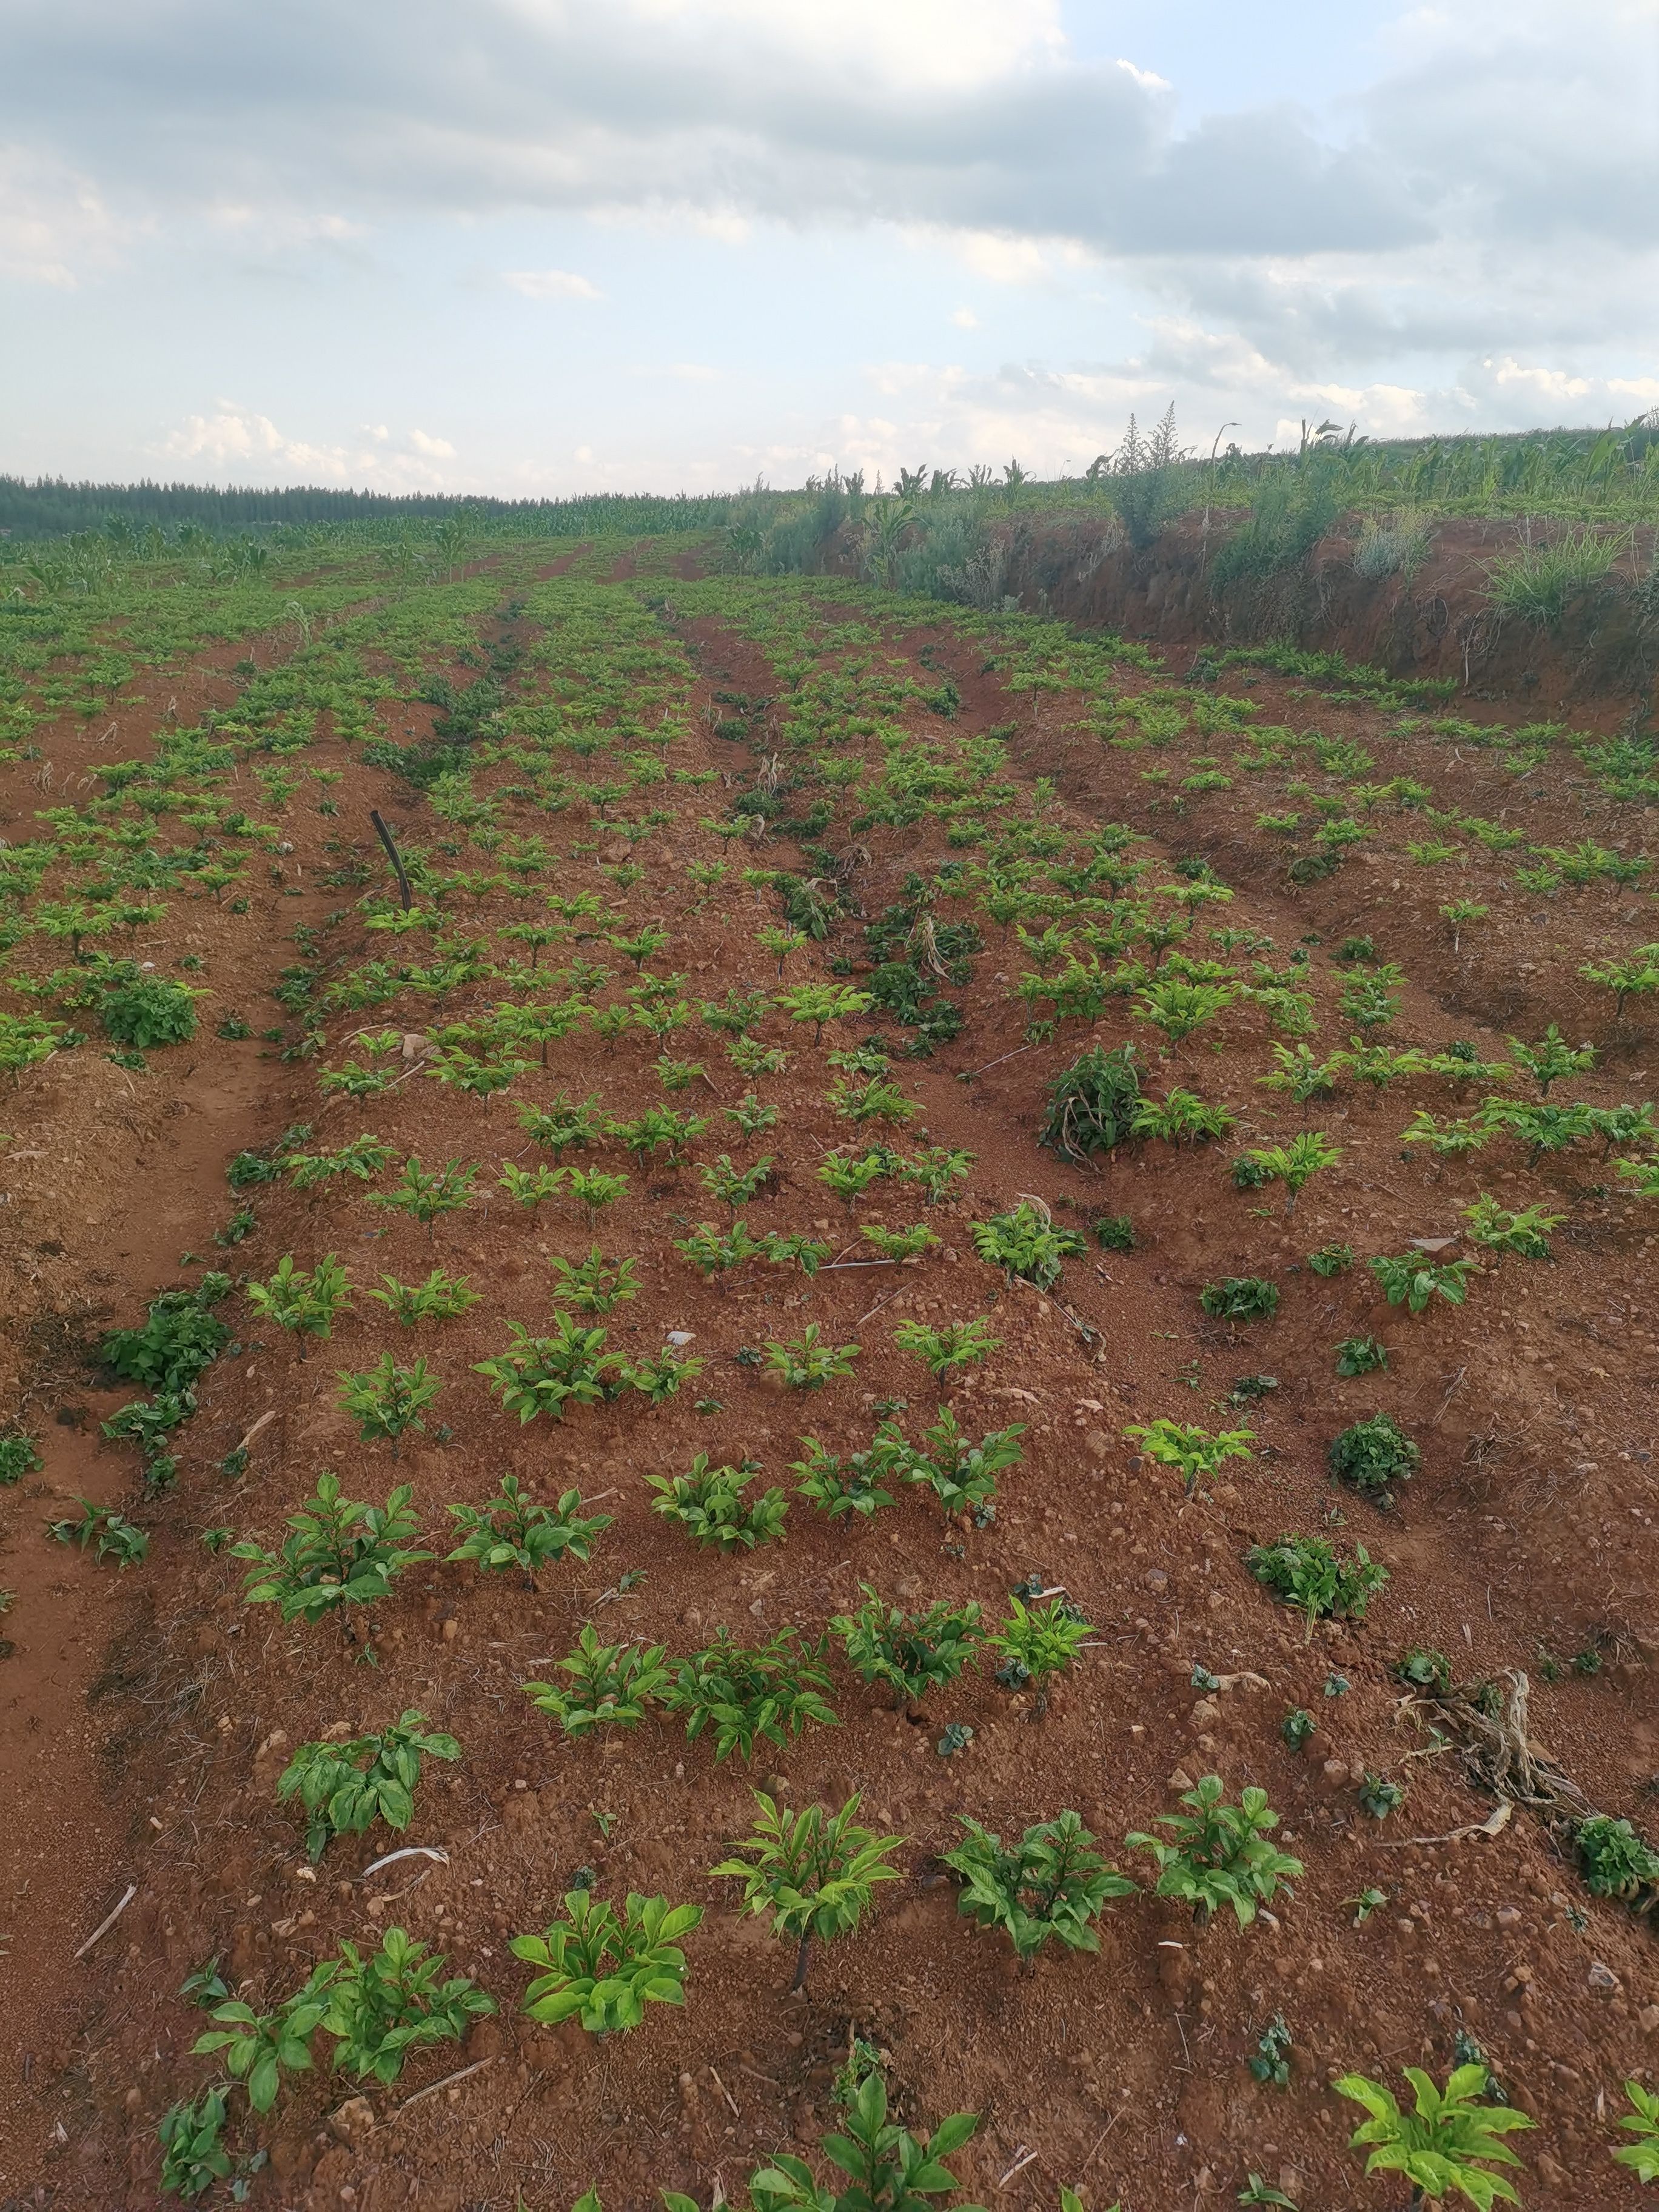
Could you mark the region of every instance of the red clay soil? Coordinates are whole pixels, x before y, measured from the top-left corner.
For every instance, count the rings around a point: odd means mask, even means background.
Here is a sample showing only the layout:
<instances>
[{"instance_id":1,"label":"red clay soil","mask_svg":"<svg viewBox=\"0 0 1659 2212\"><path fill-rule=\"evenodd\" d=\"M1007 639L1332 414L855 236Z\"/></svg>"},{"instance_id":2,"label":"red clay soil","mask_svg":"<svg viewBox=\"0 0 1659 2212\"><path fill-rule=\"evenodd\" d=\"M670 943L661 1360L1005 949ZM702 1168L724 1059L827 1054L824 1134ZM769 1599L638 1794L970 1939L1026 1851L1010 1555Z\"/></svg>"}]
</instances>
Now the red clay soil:
<instances>
[{"instance_id":1,"label":"red clay soil","mask_svg":"<svg viewBox=\"0 0 1659 2212\"><path fill-rule=\"evenodd\" d=\"M1362 519L1346 515L1301 562L1263 578L1239 580L1218 593L1212 575L1217 553L1242 514L1194 511L1169 524L1146 549L1131 548L1113 523L1018 524L1007 527L1002 589L1028 611L1116 632L1160 648L1285 639L1305 649L1335 652L1402 678L1452 680L1462 692L1459 712L1481 702L1501 702L1512 720L1567 718L1577 729L1606 732L1654 706L1659 644L1628 586L1651 570L1659 533L1635 532L1608 580L1577 596L1554 627L1500 613L1491 603L1490 563L1562 526L1459 517L1437 522L1424 561L1410 574L1366 579L1353 564ZM857 573L858 555L849 541L828 562L837 574Z\"/></svg>"},{"instance_id":2,"label":"red clay soil","mask_svg":"<svg viewBox=\"0 0 1659 2212\"><path fill-rule=\"evenodd\" d=\"M1518 1809L1500 1833L1449 1841L1492 1810L1412 1716L1389 1664L1405 1648L1437 1646L1464 1674L1534 1672L1534 1728L1592 1801L1642 1821L1658 1763L1651 1455L1657 1423L1652 1237L1586 1161L1539 1171L1573 1201L1556 1262L1512 1260L1444 1316L1408 1321L1373 1299L1364 1270L1321 1281L1304 1256L1330 1239L1367 1253L1452 1232L1479 1181L1461 1167L1437 1176L1399 1147L1401 1100L1338 1102L1316 1117L1345 1149L1341 1170L1260 1222L1224 1158L1160 1147L1063 1166L1035 1145L1043 1091L1086 1042L1115 1043L1122 1018L1029 1048L1002 990L975 990L956 1043L931 1060L895 1062L931 1141L976 1155L970 1182L927 1217L945 1239L934 1257L904 1267L796 1276L744 1271L726 1291L703 1285L665 1243L711 1209L690 1168L659 1170L605 1218L607 1253L642 1255L635 1302L612 1315L611 1347L635 1355L684 1330L709 1366L693 1390L521 1429L471 1364L548 1312L549 1257L592 1240L493 1198L495 1162L532 1155L511 1107L595 1090L613 1113L653 1094L653 1048L566 1039L506 1103L459 1099L427 1081L319 1115L313 1076L256 1044L205 1042L179 1071L145 1078L141 1109L119 1070L81 1054L30 1080L11 1205L10 1345L30 1406L56 1419L47 1465L7 1512L3 1573L21 1590L0 1674L8 1950L0 1963L0 2202L59 2209L156 2202L155 2125L208 2075L187 2054L204 2022L176 1992L203 1961L273 2002L342 1938L402 1924L499 1998L460 2050L424 2054L392 2092L295 2077L258 2138L270 2161L250 2203L372 2212L560 2211L596 2181L610 2209L652 2204L658 2187L738 2195L748 2172L833 2125L832 2071L854 2031L879 2042L902 2112L918 2124L970 2108L985 2117L959 2166L981 2201L1038 2212L1073 2185L1095 2212L1227 2204L1249 2170L1304 2207L1393 2206L1343 2146L1356 2115L1324 2085L1345 2069L1445 2069L1461 2028L1537 2124L1527 2202L1563 2209L1634 2207L1636 2185L1608 2161L1608 2114L1632 2073L1652 2078L1659 1963L1644 1922L1590 1898L1542 1827ZM334 1372L366 1364L385 1342L361 1302L303 1365L285 1341L250 1346L205 1376L149 1560L123 1577L37 1533L48 1511L131 1482L131 1458L94 1440L113 1398L89 1386L87 1344L111 1318L131 1321L229 1212L223 1161L303 1115L428 1158L483 1162L479 1202L429 1238L402 1219L273 1187L235 1263L257 1276L336 1249L363 1284L436 1266L469 1274L486 1300L426 1349L442 1368L445 1441L417 1443L397 1468L349 1426ZM1370 934L1410 977L1400 1031L1426 1042L1462 1036L1498 1051L1550 1021L1610 1030L1577 969L1626 894L1565 892L1542 924L1522 901L1454 958L1436 905L1447 887L1383 858L1297 890L1248 790L1150 815L1139 757L1081 739L1052 694L1012 699L946 625L916 631L962 692L964 732L1017 724L1018 771L1059 776L1063 821L1128 820L1167 858L1201 852L1237 890L1227 920L1271 934ZM1016 1581L1061 1584L1100 1631L1086 1664L1039 1717L984 1675L967 1675L914 1726L838 1673L836 1729L813 1730L750 1772L663 1722L573 1746L518 1686L598 1618L608 1636L687 1650L722 1623L757 1636L856 1604L861 1578L896 1600L977 1599L999 1615ZM1213 1771L1261 1784L1308 1871L1276 1917L1242 1932L1142 1895L1101 1923L1102 1957L1045 1954L1022 1973L1000 1939L977 1935L934 1857L969 1815L1013 1833L1074 1806L1126 1869L1146 1872L1119 1841ZM1026 1425L994 1523L964 1543L912 1501L850 1533L796 1503L784 1542L733 1564L696 1551L652 1514L642 1477L696 1452L763 1462L769 1484L814 1432L838 1451L867 1443L878 1399L933 1410L923 1370L895 1347L896 1316L957 1317L989 1307L1000 1348L949 1394L966 1426ZM215 1520L270 1537L325 1465L349 1492L412 1486L432 1535L450 1500L480 1500L516 1471L544 1498L574 1484L615 1519L588 1569L560 1570L536 1593L431 1565L384 1607L379 1666L358 1666L328 1628L243 1608L232 1563L203 1550L197 1528ZM684 2008L605 2044L522 2018L509 1936L541 1928L578 1871L705 1905ZM863 1794L864 1817L910 1839L880 1911L864 1932L815 1956L805 1994L787 1993L793 1956L704 1874L749 1825L752 1782L799 1806ZM273 1785L293 1747L382 1724L406 1705L464 1746L453 1771L429 1766L407 1838L447 1853L361 1871L389 1847L383 1832L336 1844L314 1874ZM1242 1555L1285 1528L1357 1537L1392 1571L1364 1626L1321 1626L1310 1638L1256 1586ZM1068 1264L1061 1304L1022 1285L988 1292L969 1224L1024 1191L1082 1225L1127 1213L1138 1249ZM1188 1504L1122 1434L1126 1424L1203 1410L1235 1377L1267 1369L1279 1389L1241 1416L1266 1448L1238 1480ZM812 1176L843 1133L825 1103L827 1040L766 1094L784 1109L759 1226L857 1232ZM256 1029L295 920L317 920L317 854L297 842L292 898L262 893L244 921L177 904L161 957L184 950L193 923ZM1273 1140L1260 1016L1235 1011L1158 1069L1240 1115L1240 1142ZM1385 1403L1425 1444L1423 1471L1383 1515L1331 1487L1329 1437ZM755 975L751 930L770 910L674 909L674 963L705 999ZM854 1375L805 1399L772 1388L734 1355L810 1322L863 1350ZM1266 720L1356 734L1383 776L1411 772L1393 716L1318 702L1265 678ZM855 887L875 914L912 869L947 857L937 823L875 828ZM419 803L342 745L319 752L372 859L370 805L413 823ZM1579 1095L1600 1104L1650 1095L1659 1038L1632 1015ZM1269 1267L1285 1287L1274 1321L1231 1332L1199 1310L1206 1279ZM1526 827L1539 842L1596 830L1594 800L1559 759L1536 777ZM684 624L703 672L698 695L775 689L770 668L737 637ZM1516 799L1486 755L1436 756L1437 797L1493 815ZM635 926L712 844L687 815L654 842ZM1244 2063L1276 2013L1292 2030L1289 2090L1258 2083ZM1343 1382L1331 1344L1374 1330L1388 1340L1388 1377ZM1405 1809L1385 1823L1356 1796L1369 1773L1408 1786ZM85 740L63 728L42 739L61 787L83 771ZM1539 1648L1598 1654L1600 1671L1537 1680ZM746 781L751 763L711 733L693 763ZM258 1419L246 1480L232 1492L214 1471ZM133 1883L117 1925L77 1964L75 1950ZM1298 1757L1278 1725L1289 1710L1317 1717ZM712 1055L709 1084L724 1103L745 1085ZM1352 1900L1372 1886L1387 1904L1355 1928ZM940 1758L945 1725L974 1730L964 1751ZM406 2107L416 2090L466 2067L453 2087Z\"/></svg>"}]
</instances>

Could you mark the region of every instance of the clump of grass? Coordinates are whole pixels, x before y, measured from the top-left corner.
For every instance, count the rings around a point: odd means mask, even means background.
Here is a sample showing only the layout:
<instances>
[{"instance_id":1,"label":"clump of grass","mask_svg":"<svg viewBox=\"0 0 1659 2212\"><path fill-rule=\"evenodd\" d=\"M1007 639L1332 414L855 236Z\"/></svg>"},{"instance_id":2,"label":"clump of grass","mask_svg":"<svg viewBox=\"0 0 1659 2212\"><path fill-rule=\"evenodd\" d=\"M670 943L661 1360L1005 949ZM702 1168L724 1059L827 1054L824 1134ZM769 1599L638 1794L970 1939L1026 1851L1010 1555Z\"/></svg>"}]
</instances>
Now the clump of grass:
<instances>
[{"instance_id":1,"label":"clump of grass","mask_svg":"<svg viewBox=\"0 0 1659 2212\"><path fill-rule=\"evenodd\" d=\"M1487 568L1487 590L1493 607L1551 629L1560 623L1571 601L1608 575L1630 543L1626 536L1607 537L1583 529L1567 532L1550 544L1529 545L1493 560Z\"/></svg>"},{"instance_id":2,"label":"clump of grass","mask_svg":"<svg viewBox=\"0 0 1659 2212\"><path fill-rule=\"evenodd\" d=\"M1368 518L1362 525L1352 556L1355 571L1364 580L1376 580L1399 573L1407 582L1425 557L1436 528L1434 519L1407 509L1389 516Z\"/></svg>"}]
</instances>

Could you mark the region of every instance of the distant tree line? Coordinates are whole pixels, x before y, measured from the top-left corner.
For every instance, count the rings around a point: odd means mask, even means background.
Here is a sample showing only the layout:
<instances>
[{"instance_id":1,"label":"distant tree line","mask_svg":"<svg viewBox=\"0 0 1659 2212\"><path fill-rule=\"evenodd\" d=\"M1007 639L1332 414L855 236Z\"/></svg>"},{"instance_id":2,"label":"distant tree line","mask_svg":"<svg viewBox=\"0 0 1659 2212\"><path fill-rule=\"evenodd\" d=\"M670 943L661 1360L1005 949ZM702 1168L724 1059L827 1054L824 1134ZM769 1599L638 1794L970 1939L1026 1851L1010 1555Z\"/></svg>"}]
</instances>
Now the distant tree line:
<instances>
[{"instance_id":1,"label":"distant tree line","mask_svg":"<svg viewBox=\"0 0 1659 2212\"><path fill-rule=\"evenodd\" d=\"M708 497L605 495L561 500L510 500L419 493L397 495L317 487L278 489L198 486L182 483L120 484L0 475L0 532L19 540L115 529L176 531L185 525L219 537L274 528L345 523L410 524L459 517L487 533L505 531L561 537L599 531L674 531L724 526L730 520L735 501L726 495Z\"/></svg>"}]
</instances>

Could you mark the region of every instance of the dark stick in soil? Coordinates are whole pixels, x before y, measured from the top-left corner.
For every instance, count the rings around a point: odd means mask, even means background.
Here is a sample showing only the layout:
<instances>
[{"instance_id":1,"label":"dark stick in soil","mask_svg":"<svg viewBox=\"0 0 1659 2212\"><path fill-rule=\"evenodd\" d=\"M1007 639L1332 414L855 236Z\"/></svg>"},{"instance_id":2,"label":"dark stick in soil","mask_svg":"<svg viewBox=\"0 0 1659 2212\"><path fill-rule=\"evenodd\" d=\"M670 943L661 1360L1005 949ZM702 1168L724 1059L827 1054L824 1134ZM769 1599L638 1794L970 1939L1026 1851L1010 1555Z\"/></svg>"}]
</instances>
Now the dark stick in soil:
<instances>
[{"instance_id":1,"label":"dark stick in soil","mask_svg":"<svg viewBox=\"0 0 1659 2212\"><path fill-rule=\"evenodd\" d=\"M370 810L370 819L378 836L393 866L399 886L403 911L409 911L412 902L411 891L406 871L391 833L378 810Z\"/></svg>"}]
</instances>

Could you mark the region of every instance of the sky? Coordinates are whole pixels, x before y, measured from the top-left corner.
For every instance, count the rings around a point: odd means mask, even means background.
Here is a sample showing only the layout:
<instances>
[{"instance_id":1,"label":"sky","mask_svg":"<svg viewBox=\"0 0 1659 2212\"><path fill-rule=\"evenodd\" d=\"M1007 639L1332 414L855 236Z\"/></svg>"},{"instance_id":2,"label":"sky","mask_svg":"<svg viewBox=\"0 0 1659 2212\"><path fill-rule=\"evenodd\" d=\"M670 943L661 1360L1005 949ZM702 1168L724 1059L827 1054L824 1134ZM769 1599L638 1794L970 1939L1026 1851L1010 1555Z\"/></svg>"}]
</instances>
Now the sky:
<instances>
[{"instance_id":1,"label":"sky","mask_svg":"<svg viewBox=\"0 0 1659 2212\"><path fill-rule=\"evenodd\" d=\"M0 0L0 472L528 495L794 485L830 469L1020 464L1041 477L1078 472L1173 403L1184 443L1296 444L1304 418L1385 435L1628 421L1659 402L1659 0Z\"/></svg>"}]
</instances>

